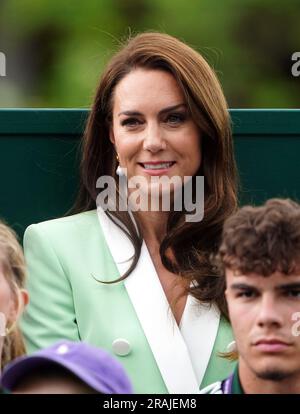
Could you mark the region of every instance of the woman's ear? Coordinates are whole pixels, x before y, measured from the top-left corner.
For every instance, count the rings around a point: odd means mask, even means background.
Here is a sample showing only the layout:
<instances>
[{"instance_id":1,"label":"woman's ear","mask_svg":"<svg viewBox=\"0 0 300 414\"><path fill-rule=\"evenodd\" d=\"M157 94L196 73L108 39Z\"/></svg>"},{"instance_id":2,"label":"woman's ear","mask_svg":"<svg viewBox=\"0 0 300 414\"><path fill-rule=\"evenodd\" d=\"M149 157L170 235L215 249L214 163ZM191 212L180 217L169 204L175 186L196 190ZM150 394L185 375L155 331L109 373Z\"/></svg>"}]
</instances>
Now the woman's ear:
<instances>
[{"instance_id":1,"label":"woman's ear","mask_svg":"<svg viewBox=\"0 0 300 414\"><path fill-rule=\"evenodd\" d=\"M114 134L112 128L110 128L109 131L109 138L113 145L115 145L115 139Z\"/></svg>"},{"instance_id":2,"label":"woman's ear","mask_svg":"<svg viewBox=\"0 0 300 414\"><path fill-rule=\"evenodd\" d=\"M19 289L15 299L12 304L10 313L9 318L9 320L13 321L17 321L23 312L25 308L29 302L29 295L27 290L25 289Z\"/></svg>"},{"instance_id":3,"label":"woman's ear","mask_svg":"<svg viewBox=\"0 0 300 414\"><path fill-rule=\"evenodd\" d=\"M21 297L22 307L23 307L22 312L27 305L28 305L29 301L29 294L27 290L25 289L21 289L20 293Z\"/></svg>"}]
</instances>

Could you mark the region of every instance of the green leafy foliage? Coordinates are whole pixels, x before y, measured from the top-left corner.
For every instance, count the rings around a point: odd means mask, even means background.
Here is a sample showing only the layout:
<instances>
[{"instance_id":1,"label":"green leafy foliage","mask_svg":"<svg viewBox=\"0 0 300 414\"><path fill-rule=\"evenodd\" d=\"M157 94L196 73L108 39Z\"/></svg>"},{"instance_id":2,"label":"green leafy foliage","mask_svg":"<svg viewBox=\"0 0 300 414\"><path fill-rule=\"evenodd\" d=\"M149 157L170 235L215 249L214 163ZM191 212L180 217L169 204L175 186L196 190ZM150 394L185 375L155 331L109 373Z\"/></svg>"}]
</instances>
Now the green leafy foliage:
<instances>
[{"instance_id":1,"label":"green leafy foliage","mask_svg":"<svg viewBox=\"0 0 300 414\"><path fill-rule=\"evenodd\" d=\"M299 0L289 0L278 2L267 0L91 0L82 1L74 0L0 0L0 50L7 56L7 76L0 79L0 107L89 107L102 69L113 52L118 48L119 42L130 34L148 30L163 31L184 40L204 55L216 71L220 79L230 106L243 108L266 107L299 108L300 79L291 75L291 54L300 49Z\"/></svg>"}]
</instances>

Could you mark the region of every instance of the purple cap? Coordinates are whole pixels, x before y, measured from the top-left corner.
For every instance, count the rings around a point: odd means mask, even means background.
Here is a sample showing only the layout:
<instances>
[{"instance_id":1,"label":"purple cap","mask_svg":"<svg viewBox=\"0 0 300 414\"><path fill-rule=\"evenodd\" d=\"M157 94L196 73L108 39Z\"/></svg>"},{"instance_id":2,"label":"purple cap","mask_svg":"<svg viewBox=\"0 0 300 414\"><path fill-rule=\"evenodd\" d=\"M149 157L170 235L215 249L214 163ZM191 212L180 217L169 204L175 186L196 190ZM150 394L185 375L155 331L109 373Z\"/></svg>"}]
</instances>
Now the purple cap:
<instances>
[{"instance_id":1,"label":"purple cap","mask_svg":"<svg viewBox=\"0 0 300 414\"><path fill-rule=\"evenodd\" d=\"M12 362L5 368L1 381L1 386L8 390L12 390L23 376L29 375L31 370L42 366L52 362L61 366L73 374L97 392L105 394L129 394L133 393L132 387L123 367L116 359L106 352L101 349L83 342L74 342L63 340L54 345L36 352L28 356L23 356L18 358Z\"/></svg>"}]
</instances>

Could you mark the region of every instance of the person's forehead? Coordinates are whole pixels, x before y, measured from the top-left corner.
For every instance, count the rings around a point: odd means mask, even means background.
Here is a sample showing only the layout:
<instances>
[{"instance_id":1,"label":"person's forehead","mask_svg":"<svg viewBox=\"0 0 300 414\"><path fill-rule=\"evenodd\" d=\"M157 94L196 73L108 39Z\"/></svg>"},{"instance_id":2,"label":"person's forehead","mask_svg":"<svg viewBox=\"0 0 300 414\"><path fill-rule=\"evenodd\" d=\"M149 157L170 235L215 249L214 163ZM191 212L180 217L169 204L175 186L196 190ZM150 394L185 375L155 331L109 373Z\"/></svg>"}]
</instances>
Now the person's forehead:
<instances>
[{"instance_id":1,"label":"person's forehead","mask_svg":"<svg viewBox=\"0 0 300 414\"><path fill-rule=\"evenodd\" d=\"M300 269L291 274L287 275L277 271L273 273L268 276L263 276L262 274L255 272L248 273L244 273L238 270L226 269L226 275L227 283L230 282L230 284L240 283L244 283L250 285L260 287L275 287L288 284L295 283L300 283Z\"/></svg>"},{"instance_id":2,"label":"person's forehead","mask_svg":"<svg viewBox=\"0 0 300 414\"><path fill-rule=\"evenodd\" d=\"M139 110L142 108L153 107L158 111L166 107L184 102L184 97L174 77L167 72L159 70L146 70L138 69L131 72L127 75L117 84L114 95L114 109L118 111Z\"/></svg>"}]
</instances>

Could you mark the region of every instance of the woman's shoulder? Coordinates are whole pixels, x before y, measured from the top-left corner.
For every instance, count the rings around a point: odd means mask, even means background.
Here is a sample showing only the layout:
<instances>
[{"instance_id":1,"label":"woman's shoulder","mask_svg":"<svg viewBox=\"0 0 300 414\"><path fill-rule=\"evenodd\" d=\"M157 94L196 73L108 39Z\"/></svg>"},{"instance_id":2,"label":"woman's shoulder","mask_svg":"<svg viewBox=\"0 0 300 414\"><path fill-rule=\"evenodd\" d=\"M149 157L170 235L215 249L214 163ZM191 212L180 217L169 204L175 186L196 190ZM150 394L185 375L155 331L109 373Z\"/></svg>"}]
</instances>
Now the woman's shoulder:
<instances>
[{"instance_id":1,"label":"woman's shoulder","mask_svg":"<svg viewBox=\"0 0 300 414\"><path fill-rule=\"evenodd\" d=\"M97 209L88 211L72 215L49 220L44 221L37 223L32 224L28 226L24 234L24 238L33 233L39 233L46 234L51 237L51 235L59 236L63 237L66 236L70 237L74 232L79 233L89 231L93 229L99 228L99 223L97 215Z\"/></svg>"}]
</instances>

